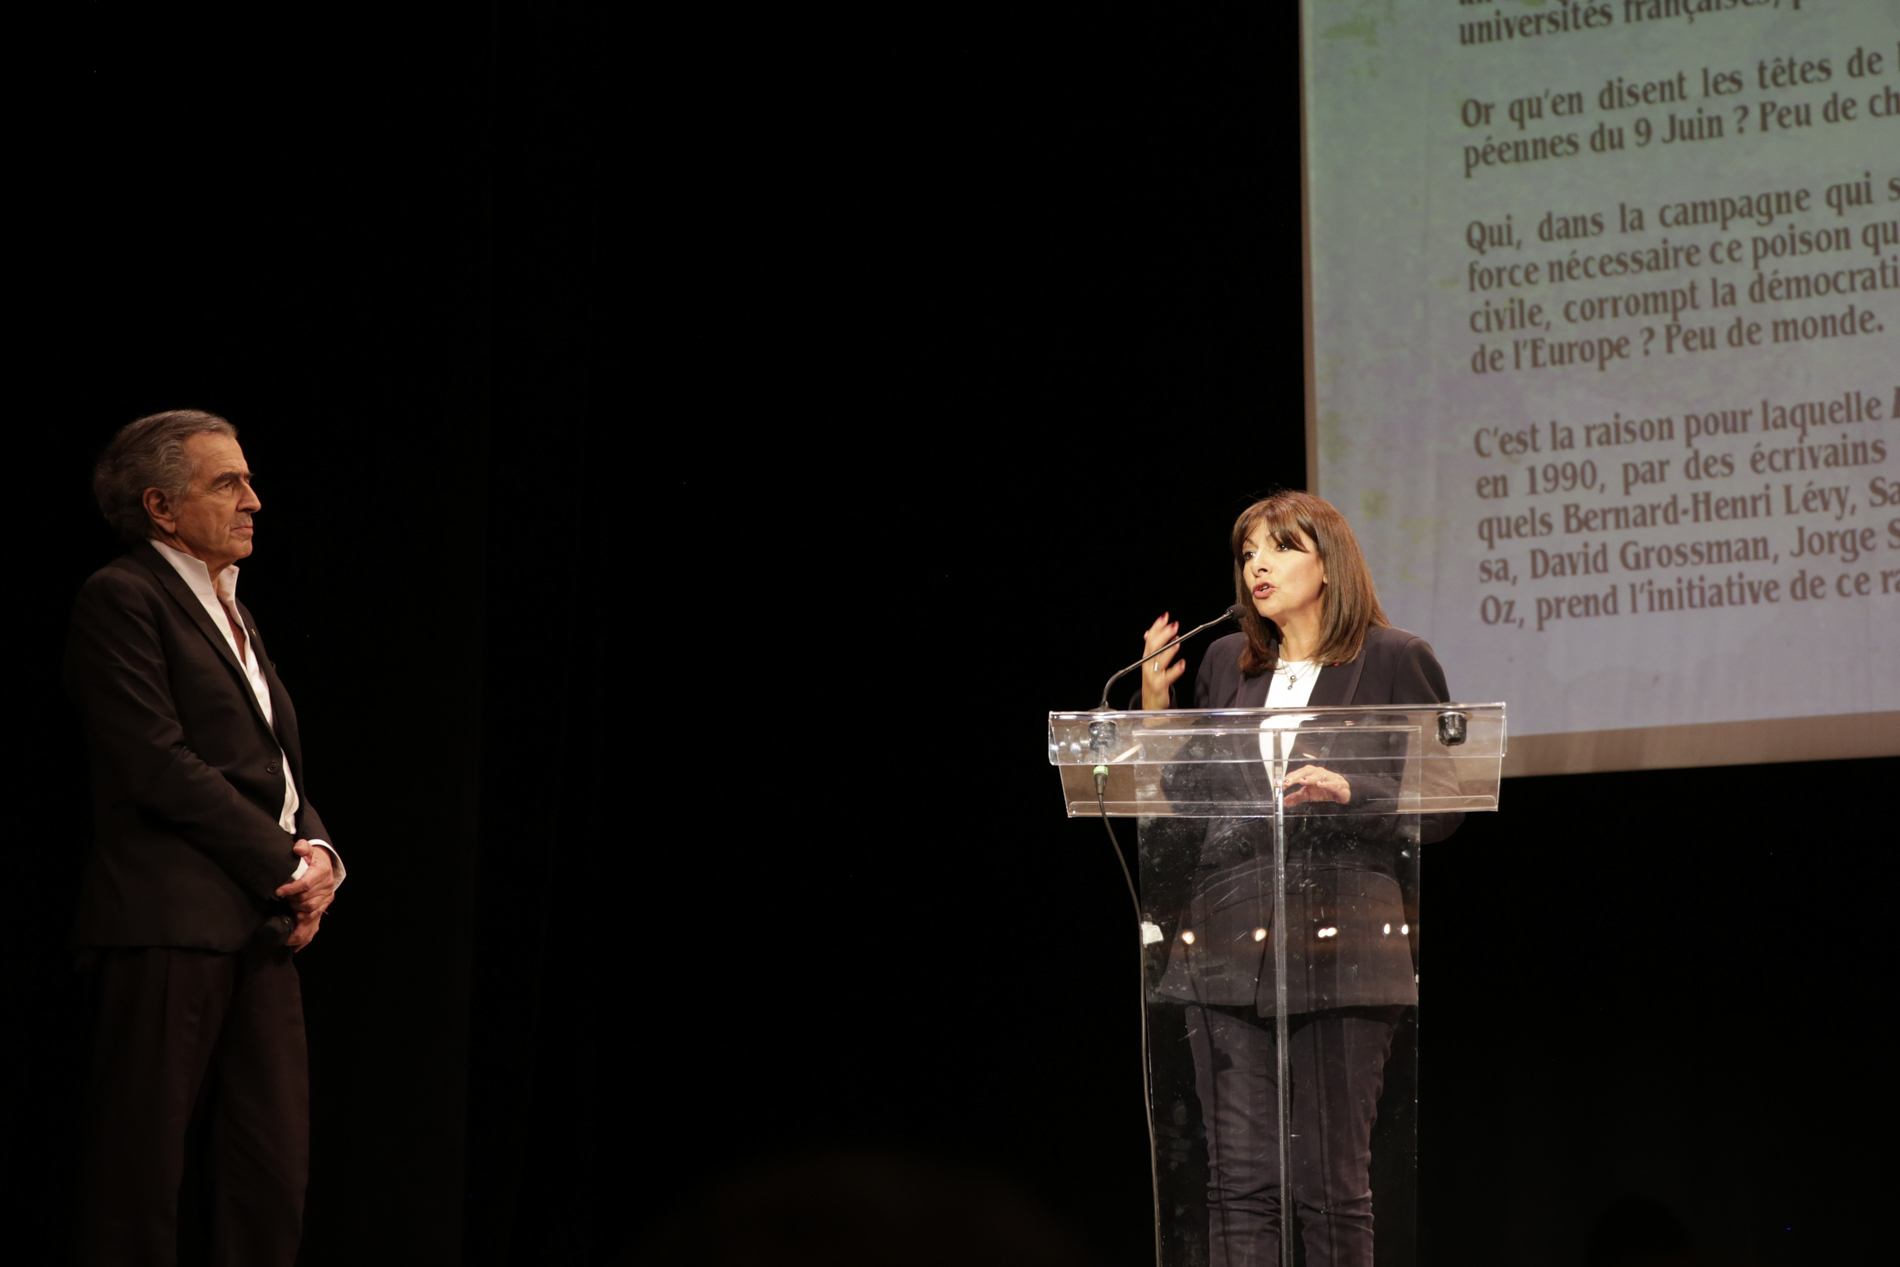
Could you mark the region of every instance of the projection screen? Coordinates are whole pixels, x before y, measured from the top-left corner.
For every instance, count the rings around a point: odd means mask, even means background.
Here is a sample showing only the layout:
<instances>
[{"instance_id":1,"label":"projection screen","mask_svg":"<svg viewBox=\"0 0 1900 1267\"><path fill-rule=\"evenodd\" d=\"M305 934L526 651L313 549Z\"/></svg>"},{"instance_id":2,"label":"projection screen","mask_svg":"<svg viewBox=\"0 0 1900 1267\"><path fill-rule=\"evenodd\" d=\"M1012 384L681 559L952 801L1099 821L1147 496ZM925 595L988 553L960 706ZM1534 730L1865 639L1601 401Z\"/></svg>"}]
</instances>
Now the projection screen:
<instances>
[{"instance_id":1,"label":"projection screen","mask_svg":"<svg viewBox=\"0 0 1900 1267\"><path fill-rule=\"evenodd\" d=\"M1852 757L1900 753L1900 271L1900 2L1866 0L1303 0L1308 482L1354 522L1392 621L1431 640L1460 699L1509 702L1512 774Z\"/></svg>"}]
</instances>

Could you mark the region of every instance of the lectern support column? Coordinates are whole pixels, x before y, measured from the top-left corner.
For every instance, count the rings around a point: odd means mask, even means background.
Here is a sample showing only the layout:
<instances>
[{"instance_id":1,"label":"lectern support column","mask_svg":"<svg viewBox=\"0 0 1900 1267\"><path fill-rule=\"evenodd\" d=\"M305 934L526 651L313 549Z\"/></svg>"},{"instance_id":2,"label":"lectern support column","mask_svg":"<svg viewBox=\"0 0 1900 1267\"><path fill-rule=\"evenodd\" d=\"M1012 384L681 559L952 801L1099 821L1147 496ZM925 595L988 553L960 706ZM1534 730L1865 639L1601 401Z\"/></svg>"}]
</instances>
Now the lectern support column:
<instances>
[{"instance_id":1,"label":"lectern support column","mask_svg":"<svg viewBox=\"0 0 1900 1267\"><path fill-rule=\"evenodd\" d=\"M1287 958L1288 948L1286 910L1287 838L1283 789L1276 784L1274 792L1273 838L1275 877L1272 937L1274 968L1275 1014L1277 1151L1280 1189L1280 1267L1294 1267L1294 1228L1289 1138L1290 1071L1288 1050L1289 1038Z\"/></svg>"}]
</instances>

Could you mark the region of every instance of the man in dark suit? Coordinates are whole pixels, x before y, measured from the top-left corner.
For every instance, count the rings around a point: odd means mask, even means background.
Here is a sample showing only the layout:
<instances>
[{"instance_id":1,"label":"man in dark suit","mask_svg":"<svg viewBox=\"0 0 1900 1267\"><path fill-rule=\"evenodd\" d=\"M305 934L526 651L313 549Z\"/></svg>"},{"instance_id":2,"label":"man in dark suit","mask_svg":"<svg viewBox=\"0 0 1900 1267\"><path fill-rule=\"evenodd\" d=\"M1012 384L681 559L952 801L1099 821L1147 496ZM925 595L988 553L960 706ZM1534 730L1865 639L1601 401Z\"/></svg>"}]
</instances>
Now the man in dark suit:
<instances>
[{"instance_id":1,"label":"man in dark suit","mask_svg":"<svg viewBox=\"0 0 1900 1267\"><path fill-rule=\"evenodd\" d=\"M91 760L96 833L82 883L74 942L95 978L98 1007L80 1195L77 1258L81 1264L137 1267L197 1260L225 1267L292 1267L298 1250L308 1166L308 1083L300 988L290 955L311 943L343 873L321 820L306 797L296 715L248 611L236 601L237 561L250 556L259 500L233 426L213 414L177 410L140 419L117 434L94 470L95 491L104 516L132 543L128 552L88 578L75 602L66 657L67 683L85 722Z\"/></svg>"}]
</instances>

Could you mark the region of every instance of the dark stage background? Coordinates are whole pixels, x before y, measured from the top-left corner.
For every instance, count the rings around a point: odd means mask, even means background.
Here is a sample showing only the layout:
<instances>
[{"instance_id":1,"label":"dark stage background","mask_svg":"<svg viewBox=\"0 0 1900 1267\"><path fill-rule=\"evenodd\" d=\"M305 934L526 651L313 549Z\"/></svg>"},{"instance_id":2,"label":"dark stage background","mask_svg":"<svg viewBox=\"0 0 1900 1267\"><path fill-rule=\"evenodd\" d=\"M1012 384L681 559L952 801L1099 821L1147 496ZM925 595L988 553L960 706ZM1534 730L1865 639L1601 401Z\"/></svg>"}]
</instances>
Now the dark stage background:
<instances>
[{"instance_id":1,"label":"dark stage background","mask_svg":"<svg viewBox=\"0 0 1900 1267\"><path fill-rule=\"evenodd\" d=\"M1296 34L1291 17L1233 5L1198 11L608 22L601 8L419 6L295 18L185 6L54 19L22 39L32 66L15 79L23 330L15 336L18 523L9 803L22 809L8 873L5 1223L22 1262L57 1262L84 1022L62 944L87 833L82 748L54 670L71 593L115 548L87 500L86 469L115 426L155 408L204 406L238 422L267 507L242 587L304 719L311 783L352 875L303 969L318 1116L305 1263L516 1264L696 1260L680 1243L810 1234L837 1263L854 1228L924 1229L914 1261L1145 1263L1150 1249L1129 910L1098 825L1065 821L1042 747L1045 711L1088 704L1160 610L1199 621L1229 602L1226 525L1252 496L1302 480ZM1707 1264L1851 1263L1875 1243L1874 1143L1885 1134L1883 938L1896 761L1524 780L1432 855L1422 1114L1424 1241L1432 1264L1585 1264L1676 1219Z\"/></svg>"}]
</instances>

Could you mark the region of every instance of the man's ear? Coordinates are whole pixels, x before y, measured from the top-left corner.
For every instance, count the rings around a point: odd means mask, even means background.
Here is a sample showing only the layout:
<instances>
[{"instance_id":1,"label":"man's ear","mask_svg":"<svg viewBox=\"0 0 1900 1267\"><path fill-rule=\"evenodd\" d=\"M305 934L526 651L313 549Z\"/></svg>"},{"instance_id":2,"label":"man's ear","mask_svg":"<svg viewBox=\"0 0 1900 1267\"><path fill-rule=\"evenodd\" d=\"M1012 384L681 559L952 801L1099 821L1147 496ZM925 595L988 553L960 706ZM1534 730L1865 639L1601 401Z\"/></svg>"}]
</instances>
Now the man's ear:
<instances>
[{"instance_id":1,"label":"man's ear","mask_svg":"<svg viewBox=\"0 0 1900 1267\"><path fill-rule=\"evenodd\" d=\"M164 492L160 488L153 487L145 490L142 500L145 511L155 526L168 535L176 534L176 516Z\"/></svg>"}]
</instances>

